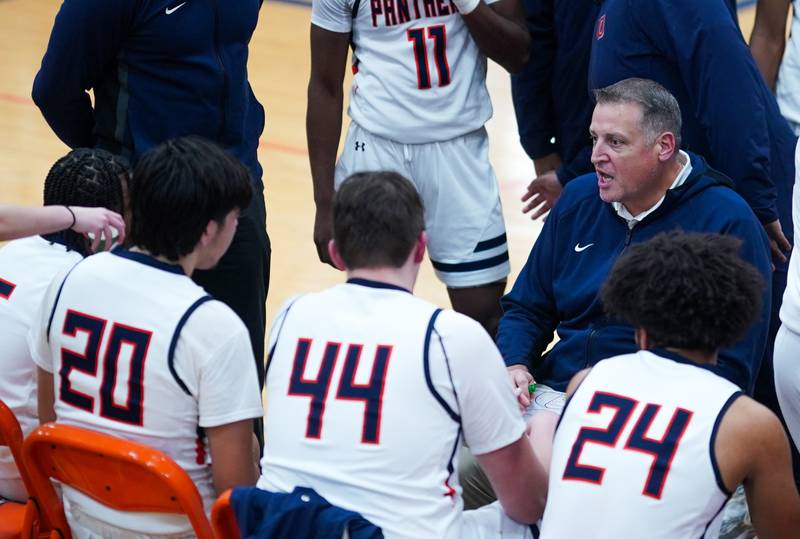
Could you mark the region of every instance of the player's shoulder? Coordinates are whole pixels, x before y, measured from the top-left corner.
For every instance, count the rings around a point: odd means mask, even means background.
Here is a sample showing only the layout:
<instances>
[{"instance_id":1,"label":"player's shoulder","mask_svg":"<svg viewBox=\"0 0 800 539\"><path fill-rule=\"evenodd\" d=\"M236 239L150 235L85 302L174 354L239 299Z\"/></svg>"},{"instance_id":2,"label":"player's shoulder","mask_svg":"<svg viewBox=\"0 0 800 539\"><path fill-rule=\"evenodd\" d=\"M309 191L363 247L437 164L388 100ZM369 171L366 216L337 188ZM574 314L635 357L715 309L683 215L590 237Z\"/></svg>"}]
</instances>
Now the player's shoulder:
<instances>
[{"instance_id":1,"label":"player's shoulder","mask_svg":"<svg viewBox=\"0 0 800 539\"><path fill-rule=\"evenodd\" d=\"M64 259L68 258L81 259L81 255L75 251L70 251L64 246L60 244L48 241L40 236L31 236L14 240L5 244L0 250L0 257L5 259L36 256L37 258L48 257L56 259Z\"/></svg>"},{"instance_id":2,"label":"player's shoulder","mask_svg":"<svg viewBox=\"0 0 800 539\"><path fill-rule=\"evenodd\" d=\"M735 393L732 397L732 401L725 412L724 421L721 425L721 433L723 428L731 433L733 437L742 437L746 439L760 439L766 436L772 436L778 431L782 432L782 426L777 416L768 408L754 399L742 393Z\"/></svg>"},{"instance_id":3,"label":"player's shoulder","mask_svg":"<svg viewBox=\"0 0 800 539\"><path fill-rule=\"evenodd\" d=\"M0 277L13 278L25 282L32 283L51 279L66 268L71 268L84 258L79 253L67 249L62 245L49 242L38 236L10 241L0 251L0 264L4 273Z\"/></svg>"},{"instance_id":4,"label":"player's shoulder","mask_svg":"<svg viewBox=\"0 0 800 539\"><path fill-rule=\"evenodd\" d=\"M496 350L493 340L480 323L467 316L450 309L441 309L434 321L432 315L430 326L431 332L439 336L448 347L466 351L473 351L478 352L488 348Z\"/></svg>"},{"instance_id":5,"label":"player's shoulder","mask_svg":"<svg viewBox=\"0 0 800 539\"><path fill-rule=\"evenodd\" d=\"M188 316L187 321L187 327L196 328L202 331L211 332L223 335L242 330L246 331L244 324L238 315L226 304L204 293L196 302L192 304L186 312ZM191 326L188 325L190 320Z\"/></svg>"},{"instance_id":6,"label":"player's shoulder","mask_svg":"<svg viewBox=\"0 0 800 539\"><path fill-rule=\"evenodd\" d=\"M780 454L788 454L788 440L780 420L773 412L750 397L740 393L735 393L729 405L723 409L717 422L718 427L714 444L715 453L720 465L726 488L730 489L748 475L748 471L759 463L774 463L776 459L781 460Z\"/></svg>"},{"instance_id":7,"label":"player's shoulder","mask_svg":"<svg viewBox=\"0 0 800 539\"><path fill-rule=\"evenodd\" d=\"M424 302L434 309L439 309L440 311L435 322L436 330L464 331L468 333L477 333L484 334L486 333L482 326L475 320L463 314L450 309L436 307L433 303Z\"/></svg>"}]
</instances>

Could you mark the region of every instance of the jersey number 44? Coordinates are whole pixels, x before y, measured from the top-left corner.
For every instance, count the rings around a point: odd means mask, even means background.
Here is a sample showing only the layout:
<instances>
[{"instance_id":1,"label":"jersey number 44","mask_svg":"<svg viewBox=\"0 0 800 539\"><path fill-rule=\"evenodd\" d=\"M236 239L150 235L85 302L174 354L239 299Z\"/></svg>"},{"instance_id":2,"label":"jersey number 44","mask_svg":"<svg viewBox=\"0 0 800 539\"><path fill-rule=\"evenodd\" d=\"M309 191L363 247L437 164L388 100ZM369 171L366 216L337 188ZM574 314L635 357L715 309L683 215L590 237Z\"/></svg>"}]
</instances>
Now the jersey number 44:
<instances>
[{"instance_id":1,"label":"jersey number 44","mask_svg":"<svg viewBox=\"0 0 800 539\"><path fill-rule=\"evenodd\" d=\"M382 403L386 377L393 347L389 345L377 345L371 374L367 383L362 384L356 383L355 379L364 346L360 344L349 344L344 358L345 363L342 370L335 396L336 399L363 403L363 417L361 443L368 444L380 444ZM288 396L310 398L305 437L312 439L320 439L322 434L326 405L336 363L343 347L342 343L328 342L325 346L321 363L316 378L307 378L305 374L312 339L302 338L298 340L294 357L288 392Z\"/></svg>"}]
</instances>

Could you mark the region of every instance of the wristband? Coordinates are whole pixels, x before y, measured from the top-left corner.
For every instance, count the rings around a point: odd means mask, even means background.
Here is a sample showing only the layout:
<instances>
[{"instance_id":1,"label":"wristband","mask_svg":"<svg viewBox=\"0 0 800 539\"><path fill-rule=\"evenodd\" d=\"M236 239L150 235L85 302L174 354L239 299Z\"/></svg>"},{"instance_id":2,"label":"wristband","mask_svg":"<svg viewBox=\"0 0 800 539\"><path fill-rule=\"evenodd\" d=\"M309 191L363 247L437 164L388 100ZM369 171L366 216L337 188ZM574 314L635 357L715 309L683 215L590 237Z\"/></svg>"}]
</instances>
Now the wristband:
<instances>
[{"instance_id":1,"label":"wristband","mask_svg":"<svg viewBox=\"0 0 800 539\"><path fill-rule=\"evenodd\" d=\"M453 0L461 15L467 15L476 9L480 3L480 0Z\"/></svg>"},{"instance_id":2,"label":"wristband","mask_svg":"<svg viewBox=\"0 0 800 539\"><path fill-rule=\"evenodd\" d=\"M70 207L65 205L65 209L69 212L72 218L72 222L70 226L66 228L71 230L75 225L77 221L77 220L76 216L74 212Z\"/></svg>"}]
</instances>

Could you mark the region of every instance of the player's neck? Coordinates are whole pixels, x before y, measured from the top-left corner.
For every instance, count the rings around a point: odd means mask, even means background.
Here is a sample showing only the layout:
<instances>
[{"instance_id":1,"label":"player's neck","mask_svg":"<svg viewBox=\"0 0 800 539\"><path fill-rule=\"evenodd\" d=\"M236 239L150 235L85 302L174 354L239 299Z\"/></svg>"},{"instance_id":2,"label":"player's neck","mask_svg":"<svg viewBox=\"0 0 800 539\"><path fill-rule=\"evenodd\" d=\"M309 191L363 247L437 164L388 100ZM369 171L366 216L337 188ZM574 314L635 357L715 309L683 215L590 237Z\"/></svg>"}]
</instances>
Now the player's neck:
<instances>
[{"instance_id":1,"label":"player's neck","mask_svg":"<svg viewBox=\"0 0 800 539\"><path fill-rule=\"evenodd\" d=\"M384 267L376 268L364 268L347 270L347 275L348 279L357 278L380 282L395 285L412 292L416 281L417 271L413 268L409 268L404 266L399 268Z\"/></svg>"},{"instance_id":2,"label":"player's neck","mask_svg":"<svg viewBox=\"0 0 800 539\"><path fill-rule=\"evenodd\" d=\"M712 365L717 363L717 359L718 355L716 351L712 352L709 352L697 350L670 347L666 347L665 349L681 356L695 363L704 365L708 364Z\"/></svg>"},{"instance_id":3,"label":"player's neck","mask_svg":"<svg viewBox=\"0 0 800 539\"><path fill-rule=\"evenodd\" d=\"M662 348L685 358L694 363L703 365L712 364L716 364L718 355L718 350L711 352L695 349L687 349L678 347L664 346L654 342L644 328L639 327L635 329L634 335L636 344L640 349L645 350L656 348Z\"/></svg>"},{"instance_id":4,"label":"player's neck","mask_svg":"<svg viewBox=\"0 0 800 539\"><path fill-rule=\"evenodd\" d=\"M129 249L129 251L138 252L144 254L164 263L172 265L179 265L187 276L191 276L194 270L196 269L197 259L195 252L193 252L188 255L181 257L176 261L162 256L156 256L144 249L134 246Z\"/></svg>"}]
</instances>

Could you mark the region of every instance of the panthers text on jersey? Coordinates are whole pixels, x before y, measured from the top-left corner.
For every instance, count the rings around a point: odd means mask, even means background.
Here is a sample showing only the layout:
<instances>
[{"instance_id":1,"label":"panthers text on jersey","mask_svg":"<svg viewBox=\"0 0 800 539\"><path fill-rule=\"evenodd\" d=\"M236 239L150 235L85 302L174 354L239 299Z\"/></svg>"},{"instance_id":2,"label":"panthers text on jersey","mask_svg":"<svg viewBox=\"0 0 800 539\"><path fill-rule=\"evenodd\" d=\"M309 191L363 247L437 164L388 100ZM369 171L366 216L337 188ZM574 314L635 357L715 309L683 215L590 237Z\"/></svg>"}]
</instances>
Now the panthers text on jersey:
<instances>
[{"instance_id":1,"label":"panthers text on jersey","mask_svg":"<svg viewBox=\"0 0 800 539\"><path fill-rule=\"evenodd\" d=\"M334 32L345 33L352 32L354 77L351 89L349 114L355 122L371 133L400 143L415 144L449 140L481 128L492 115L492 106L486 86L486 57L477 47L455 5L449 0L313 0L311 22L316 26Z\"/></svg>"}]
</instances>

